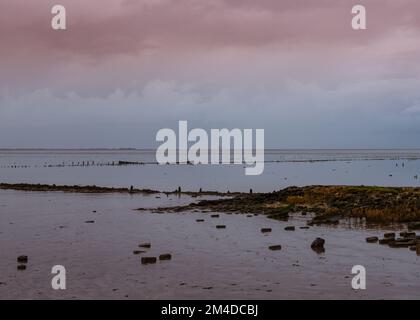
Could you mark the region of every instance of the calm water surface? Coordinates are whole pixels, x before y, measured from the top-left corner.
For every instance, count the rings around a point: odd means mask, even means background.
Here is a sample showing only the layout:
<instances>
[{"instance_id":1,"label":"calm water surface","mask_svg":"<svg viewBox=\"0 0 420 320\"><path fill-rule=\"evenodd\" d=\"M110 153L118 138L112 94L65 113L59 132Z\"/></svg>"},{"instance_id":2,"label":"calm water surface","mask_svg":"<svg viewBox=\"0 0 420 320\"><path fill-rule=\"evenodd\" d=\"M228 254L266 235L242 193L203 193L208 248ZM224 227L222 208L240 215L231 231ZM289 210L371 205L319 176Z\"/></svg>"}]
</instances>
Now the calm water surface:
<instances>
[{"instance_id":1,"label":"calm water surface","mask_svg":"<svg viewBox=\"0 0 420 320\"><path fill-rule=\"evenodd\" d=\"M100 194L74 194L58 192L21 192L0 190L0 299L74 298L145 299L301 299L340 298L349 299L420 298L420 256L406 248L398 249L366 243L366 236L380 236L388 230L356 228L352 224L335 227L315 227L305 230L298 228L305 225L307 217L296 215L286 222L270 220L263 216L256 216L220 214L220 218L210 218L211 212L157 214L132 210L141 207L148 208L183 204L198 200L187 196ZM0 182L97 185L104 186L133 186L165 190L172 190L180 186L185 190L193 190L246 191L252 188L256 191L270 191L292 185L341 184L400 186L419 186L420 182L414 177L420 174L420 150L410 150L302 150L298 151L272 150L267 152L264 175L254 177L246 176L242 165L217 165L201 166L179 165L161 166L154 164L155 152L144 150L53 150L2 150L0 154ZM141 265L141 255L132 254L141 242L151 242L152 248L143 254L151 257L170 252L173 256L172 261L161 261L154 265ZM354 291L351 287L351 267L359 263L367 268L367 291ZM51 289L51 267L58 264L65 266L67 271L67 290L57 291ZM322 255L310 250L310 244L317 236L326 239L326 251ZM18 272L16 259L21 253L29 256L28 269ZM144 165L114 165L120 161L148 163ZM268 245L282 245L282 251L269 251ZM284 227L290 225L297 227L295 232L284 231ZM272 232L265 235L259 231L264 227L272 228ZM216 229L219 224L226 225L226 229ZM198 218L206 220L198 224Z\"/></svg>"},{"instance_id":2,"label":"calm water surface","mask_svg":"<svg viewBox=\"0 0 420 320\"><path fill-rule=\"evenodd\" d=\"M110 186L132 186L165 190L173 190L180 186L185 190L193 191L202 188L207 190L228 191L246 191L252 188L256 191L267 192L293 185L300 186L318 184L405 186L420 186L420 180L414 177L420 175L420 150L300 150L296 151L280 150L268 150L265 156L265 170L261 176L246 176L244 167L240 165L155 165L155 153L151 150L58 150L51 151L36 150L0 150L0 182L14 182L72 184ZM144 165L116 165L119 161L147 163Z\"/></svg>"},{"instance_id":3,"label":"calm water surface","mask_svg":"<svg viewBox=\"0 0 420 320\"><path fill-rule=\"evenodd\" d=\"M40 298L179 299L301 299L342 298L347 299L420 298L420 257L407 249L395 249L365 242L365 236L381 234L385 230L314 227L306 231L298 228L306 224L304 217L295 217L286 222L273 221L263 216L253 216L220 214L220 218L210 218L211 213L196 212L192 213L162 214L134 211L133 208L180 204L192 201L189 197L164 197L133 195L81 195L77 194L0 191L0 298ZM174 257L169 261L161 261L154 265L141 265L140 255L134 255L132 250L139 250L138 244L149 241L153 247L142 255L155 256L170 252ZM363 264L367 270L367 291L354 291L351 287L351 267L356 264ZM56 264L65 265L67 272L67 289L63 291L51 290L51 267ZM326 239L325 253L318 254L311 250L310 244L317 236ZM29 255L28 270L16 271L16 257L21 254ZM281 244L282 251L270 251L267 246ZM265 235L259 231L264 227L272 227L272 233ZM293 232L283 230L287 225L295 225L297 230ZM225 224L227 229L216 229L217 224ZM86 220L96 221L89 225ZM200 217L204 222L195 222Z\"/></svg>"}]
</instances>

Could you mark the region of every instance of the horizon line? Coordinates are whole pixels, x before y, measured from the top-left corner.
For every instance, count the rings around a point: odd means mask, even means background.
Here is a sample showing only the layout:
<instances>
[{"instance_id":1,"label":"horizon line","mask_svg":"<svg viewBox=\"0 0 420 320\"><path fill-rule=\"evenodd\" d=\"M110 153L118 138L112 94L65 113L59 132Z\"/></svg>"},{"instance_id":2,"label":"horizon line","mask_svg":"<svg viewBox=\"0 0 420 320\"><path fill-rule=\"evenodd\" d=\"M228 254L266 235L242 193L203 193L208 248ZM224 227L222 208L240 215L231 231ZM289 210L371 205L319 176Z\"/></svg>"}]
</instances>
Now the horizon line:
<instances>
[{"instance_id":1,"label":"horizon line","mask_svg":"<svg viewBox=\"0 0 420 320\"><path fill-rule=\"evenodd\" d=\"M46 147L42 148L36 147L0 147L0 151L156 151L156 148L125 147L76 147L70 148ZM416 150L420 151L420 147L399 147L377 148L379 147L371 148L306 148L289 148L271 147L263 149L266 151L329 151L336 150L357 151L364 150L368 151L393 150ZM176 151L181 150L177 148ZM210 151L212 149L206 149Z\"/></svg>"}]
</instances>

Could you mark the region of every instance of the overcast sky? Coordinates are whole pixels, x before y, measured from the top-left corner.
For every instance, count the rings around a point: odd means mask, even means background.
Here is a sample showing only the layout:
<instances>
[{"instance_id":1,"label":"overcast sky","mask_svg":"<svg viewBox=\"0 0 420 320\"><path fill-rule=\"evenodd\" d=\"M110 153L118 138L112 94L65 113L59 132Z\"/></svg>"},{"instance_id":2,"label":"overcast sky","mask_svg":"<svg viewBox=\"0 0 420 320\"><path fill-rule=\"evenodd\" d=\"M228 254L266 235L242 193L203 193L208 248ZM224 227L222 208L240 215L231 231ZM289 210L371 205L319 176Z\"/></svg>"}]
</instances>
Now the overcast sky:
<instances>
[{"instance_id":1,"label":"overcast sky","mask_svg":"<svg viewBox=\"0 0 420 320\"><path fill-rule=\"evenodd\" d=\"M57 1L2 0L0 7L0 147L156 147L155 134L160 128L169 127L176 128L179 120L188 120L190 127L217 128L264 128L267 147L292 148L389 148L420 147L420 2L416 0L106 0L59 0L67 8L67 31L54 31L51 27L51 8ZM367 31L354 31L351 27L351 7L359 2L367 7Z\"/></svg>"}]
</instances>

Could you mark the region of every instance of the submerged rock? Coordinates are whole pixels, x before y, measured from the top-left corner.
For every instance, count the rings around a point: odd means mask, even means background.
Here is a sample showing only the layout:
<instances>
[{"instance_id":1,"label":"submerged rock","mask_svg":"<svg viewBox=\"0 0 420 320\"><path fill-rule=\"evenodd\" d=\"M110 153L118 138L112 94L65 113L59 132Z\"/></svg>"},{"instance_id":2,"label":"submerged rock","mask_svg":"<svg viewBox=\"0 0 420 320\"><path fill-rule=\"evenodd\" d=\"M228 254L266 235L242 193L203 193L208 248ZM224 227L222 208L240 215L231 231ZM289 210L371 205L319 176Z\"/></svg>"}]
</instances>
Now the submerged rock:
<instances>
[{"instance_id":1,"label":"submerged rock","mask_svg":"<svg viewBox=\"0 0 420 320\"><path fill-rule=\"evenodd\" d=\"M321 238L317 238L312 242L311 247L314 251L318 253L322 253L325 252L324 243L325 245L325 240Z\"/></svg>"},{"instance_id":2,"label":"submerged rock","mask_svg":"<svg viewBox=\"0 0 420 320\"><path fill-rule=\"evenodd\" d=\"M204 222L206 220L202 219L197 219L196 222Z\"/></svg>"},{"instance_id":3,"label":"submerged rock","mask_svg":"<svg viewBox=\"0 0 420 320\"><path fill-rule=\"evenodd\" d=\"M415 240L405 239L398 239L394 241L390 243L389 242L389 246L395 248L407 248L411 246L416 245L416 241Z\"/></svg>"},{"instance_id":4,"label":"submerged rock","mask_svg":"<svg viewBox=\"0 0 420 320\"><path fill-rule=\"evenodd\" d=\"M377 237L368 237L367 239L366 237L366 242L370 243L374 243L378 242L379 238Z\"/></svg>"},{"instance_id":5,"label":"submerged rock","mask_svg":"<svg viewBox=\"0 0 420 320\"><path fill-rule=\"evenodd\" d=\"M224 225L217 225L216 228L219 229L224 229L227 227Z\"/></svg>"},{"instance_id":6,"label":"submerged rock","mask_svg":"<svg viewBox=\"0 0 420 320\"><path fill-rule=\"evenodd\" d=\"M159 260L171 260L172 256L171 254L162 254L159 256Z\"/></svg>"},{"instance_id":7,"label":"submerged rock","mask_svg":"<svg viewBox=\"0 0 420 320\"><path fill-rule=\"evenodd\" d=\"M20 263L27 263L28 261L28 256L26 255L21 255L17 257L17 262Z\"/></svg>"},{"instance_id":8,"label":"submerged rock","mask_svg":"<svg viewBox=\"0 0 420 320\"><path fill-rule=\"evenodd\" d=\"M282 249L282 246L280 245L271 245L270 247L269 245L269 250L276 251L278 251Z\"/></svg>"},{"instance_id":9,"label":"submerged rock","mask_svg":"<svg viewBox=\"0 0 420 320\"><path fill-rule=\"evenodd\" d=\"M389 244L395 241L394 238L383 238L385 239L380 239L379 242L379 244Z\"/></svg>"},{"instance_id":10,"label":"submerged rock","mask_svg":"<svg viewBox=\"0 0 420 320\"><path fill-rule=\"evenodd\" d=\"M271 214L267 216L270 219L281 221L288 221L289 217L288 213L278 213L274 214Z\"/></svg>"},{"instance_id":11,"label":"submerged rock","mask_svg":"<svg viewBox=\"0 0 420 320\"><path fill-rule=\"evenodd\" d=\"M151 248L151 243L143 243L138 245L140 246L138 247L143 248Z\"/></svg>"},{"instance_id":12,"label":"submerged rock","mask_svg":"<svg viewBox=\"0 0 420 320\"><path fill-rule=\"evenodd\" d=\"M134 249L133 254L137 255L143 253L145 253L145 251L139 250L135 250Z\"/></svg>"},{"instance_id":13,"label":"submerged rock","mask_svg":"<svg viewBox=\"0 0 420 320\"><path fill-rule=\"evenodd\" d=\"M144 264L153 264L157 262L157 258L155 257L142 257L141 259L141 263Z\"/></svg>"},{"instance_id":14,"label":"submerged rock","mask_svg":"<svg viewBox=\"0 0 420 320\"><path fill-rule=\"evenodd\" d=\"M272 231L272 229L270 228L262 228L261 231L263 233L268 233Z\"/></svg>"},{"instance_id":15,"label":"submerged rock","mask_svg":"<svg viewBox=\"0 0 420 320\"><path fill-rule=\"evenodd\" d=\"M289 226L285 227L285 230L288 231L295 231L295 226Z\"/></svg>"},{"instance_id":16,"label":"submerged rock","mask_svg":"<svg viewBox=\"0 0 420 320\"><path fill-rule=\"evenodd\" d=\"M221 216L218 214L215 214L211 215L211 218L218 218Z\"/></svg>"},{"instance_id":17,"label":"submerged rock","mask_svg":"<svg viewBox=\"0 0 420 320\"><path fill-rule=\"evenodd\" d=\"M400 235L401 237L406 238L411 238L415 239L416 237L416 233L414 232L401 232Z\"/></svg>"},{"instance_id":18,"label":"submerged rock","mask_svg":"<svg viewBox=\"0 0 420 320\"><path fill-rule=\"evenodd\" d=\"M336 225L340 223L340 219L343 218L339 215L327 215L323 214L325 215L319 215L314 217L308 224L313 225L323 225L321 224L330 225Z\"/></svg>"},{"instance_id":19,"label":"submerged rock","mask_svg":"<svg viewBox=\"0 0 420 320\"><path fill-rule=\"evenodd\" d=\"M420 230L420 222L410 222L412 223L408 223L408 229L413 230Z\"/></svg>"},{"instance_id":20,"label":"submerged rock","mask_svg":"<svg viewBox=\"0 0 420 320\"><path fill-rule=\"evenodd\" d=\"M22 264L21 264L17 266L17 269L20 270L26 270L26 265Z\"/></svg>"}]
</instances>

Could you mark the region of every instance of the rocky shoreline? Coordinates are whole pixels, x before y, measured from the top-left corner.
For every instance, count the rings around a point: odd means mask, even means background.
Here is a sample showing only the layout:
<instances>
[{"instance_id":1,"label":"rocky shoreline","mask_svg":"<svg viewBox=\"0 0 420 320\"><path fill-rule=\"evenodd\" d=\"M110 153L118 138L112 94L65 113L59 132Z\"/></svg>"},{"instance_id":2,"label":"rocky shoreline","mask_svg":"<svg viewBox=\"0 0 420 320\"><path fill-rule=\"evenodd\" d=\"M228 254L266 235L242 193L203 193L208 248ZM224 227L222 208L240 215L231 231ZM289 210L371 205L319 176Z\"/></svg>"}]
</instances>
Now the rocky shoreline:
<instances>
[{"instance_id":1,"label":"rocky shoreline","mask_svg":"<svg viewBox=\"0 0 420 320\"><path fill-rule=\"evenodd\" d=\"M309 220L308 225L338 224L341 219L354 218L362 219L369 223L381 224L385 225L395 223L406 223L409 230L420 230L420 188L406 187L334 186L309 186L307 187L290 187L282 190L269 193L240 193L228 198L209 200L204 200L183 206L166 207L152 209L161 212L175 212L201 210L219 212L252 214L263 214L269 218L286 221L291 213L312 214L313 218Z\"/></svg>"},{"instance_id":2,"label":"rocky shoreline","mask_svg":"<svg viewBox=\"0 0 420 320\"><path fill-rule=\"evenodd\" d=\"M406 223L409 230L420 230L420 188L410 187L344 186L320 186L290 187L269 193L253 193L251 189L250 193L206 191L200 190L196 192L190 191L182 191L181 187L173 191L161 191L149 189L137 189L132 186L128 188L121 188L93 186L33 184L20 183L16 184L0 183L0 189L5 190L44 192L100 193L156 194L177 195L187 195L192 197L209 196L219 196L220 198L212 200L207 199L181 206L150 208L141 208L137 210L151 210L157 212L173 212L192 211L196 210L231 213L262 214L272 219L287 220L291 213L311 214L313 218L309 220L308 225L327 224L337 224L341 219L352 218L360 218L368 222L380 224Z\"/></svg>"},{"instance_id":3,"label":"rocky shoreline","mask_svg":"<svg viewBox=\"0 0 420 320\"><path fill-rule=\"evenodd\" d=\"M376 243L394 248L406 248L420 255L420 236L412 230L420 230L420 188L400 188L353 186L310 186L308 187L290 187L276 192L260 194L239 194L230 198L199 201L182 206L164 207L151 209L139 208L140 211L149 210L160 213L167 212L182 212L186 211L201 212L218 212L244 214L264 215L271 219L287 221L291 215L299 214L307 217L307 227L317 225L339 224L340 221L353 218L362 219L367 223L371 223L385 227L395 223L403 226L398 238L395 232L385 233L381 239L375 235L366 238L366 243ZM313 250L319 253L324 252L324 239L318 237L311 246ZM295 231L295 226L287 226L285 231ZM281 250L281 245L270 247L270 250ZM271 232L271 229L262 229L261 232Z\"/></svg>"}]
</instances>

